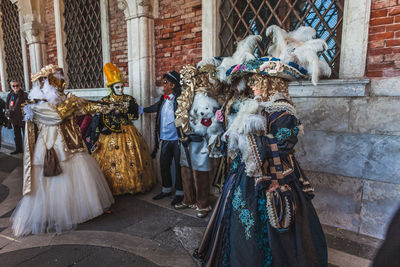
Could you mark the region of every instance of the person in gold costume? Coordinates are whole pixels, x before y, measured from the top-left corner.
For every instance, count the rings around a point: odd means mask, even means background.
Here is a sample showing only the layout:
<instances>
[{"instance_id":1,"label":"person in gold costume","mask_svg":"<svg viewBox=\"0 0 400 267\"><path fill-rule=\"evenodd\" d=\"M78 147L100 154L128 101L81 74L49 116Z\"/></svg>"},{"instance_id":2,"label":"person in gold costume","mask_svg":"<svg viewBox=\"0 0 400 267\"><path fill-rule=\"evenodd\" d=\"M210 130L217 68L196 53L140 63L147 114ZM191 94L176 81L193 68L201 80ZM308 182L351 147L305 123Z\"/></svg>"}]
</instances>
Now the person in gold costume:
<instances>
[{"instance_id":1,"label":"person in gold costume","mask_svg":"<svg viewBox=\"0 0 400 267\"><path fill-rule=\"evenodd\" d=\"M107 63L104 67L104 71L107 79L107 88L109 86L111 93L100 101L108 103L113 106L113 110L107 114L97 114L94 119L94 126L90 127L95 130L99 134L97 142L93 145L92 152L93 156L99 164L114 196L128 193L133 194L150 190L154 184L153 173L149 152L145 141L139 132L132 123L132 121L138 119L138 105L133 97L123 93L124 79L123 75L116 66L111 63Z\"/></svg>"},{"instance_id":2,"label":"person in gold costume","mask_svg":"<svg viewBox=\"0 0 400 267\"><path fill-rule=\"evenodd\" d=\"M48 65L32 76L32 83L41 81L41 85L36 84L29 94L30 101L24 107L26 125L25 127L24 158L22 198L11 217L13 234L18 237L30 234L39 234L55 230L58 234L75 228L77 224L82 223L100 215L109 208L114 201L112 194L104 177L96 161L89 155L81 137L80 129L75 122L76 116L83 114L99 112L99 111L108 112L109 107L80 98L70 94L64 94L65 83L62 69L52 65Z\"/></svg>"}]
</instances>

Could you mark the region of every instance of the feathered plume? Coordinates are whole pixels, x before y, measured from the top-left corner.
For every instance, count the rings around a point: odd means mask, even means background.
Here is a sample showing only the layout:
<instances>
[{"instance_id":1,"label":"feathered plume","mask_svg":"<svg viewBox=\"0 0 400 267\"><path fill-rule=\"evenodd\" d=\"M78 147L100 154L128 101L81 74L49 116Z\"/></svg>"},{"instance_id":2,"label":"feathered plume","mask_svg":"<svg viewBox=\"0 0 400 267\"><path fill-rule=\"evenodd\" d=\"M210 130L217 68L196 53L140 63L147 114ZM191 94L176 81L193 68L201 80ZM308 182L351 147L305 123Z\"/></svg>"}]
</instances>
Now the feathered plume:
<instances>
[{"instance_id":1,"label":"feathered plume","mask_svg":"<svg viewBox=\"0 0 400 267\"><path fill-rule=\"evenodd\" d=\"M220 81L226 80L226 71L234 65L240 64L250 60L255 59L254 50L258 42L262 40L262 37L259 35L249 35L244 39L238 42L236 50L232 56L233 57L226 57L223 59L221 64L217 67L218 77Z\"/></svg>"},{"instance_id":2,"label":"feathered plume","mask_svg":"<svg viewBox=\"0 0 400 267\"><path fill-rule=\"evenodd\" d=\"M268 53L274 57L279 58L283 63L287 64L290 62L294 62L307 69L311 76L312 83L316 85L320 76L325 76L329 77L331 74L331 70L326 62L322 60L320 60L317 54L318 52L325 51L328 47L325 41L321 39L312 39L316 32L313 28L304 26L300 27L294 31L288 33L276 25L272 25L266 29L266 37L272 35L272 44L268 50Z\"/></svg>"},{"instance_id":3,"label":"feathered plume","mask_svg":"<svg viewBox=\"0 0 400 267\"><path fill-rule=\"evenodd\" d=\"M217 67L221 64L222 60L221 58L213 57L212 58L208 58L200 61L197 65L197 68L200 68L206 65L212 65L216 67Z\"/></svg>"}]
</instances>

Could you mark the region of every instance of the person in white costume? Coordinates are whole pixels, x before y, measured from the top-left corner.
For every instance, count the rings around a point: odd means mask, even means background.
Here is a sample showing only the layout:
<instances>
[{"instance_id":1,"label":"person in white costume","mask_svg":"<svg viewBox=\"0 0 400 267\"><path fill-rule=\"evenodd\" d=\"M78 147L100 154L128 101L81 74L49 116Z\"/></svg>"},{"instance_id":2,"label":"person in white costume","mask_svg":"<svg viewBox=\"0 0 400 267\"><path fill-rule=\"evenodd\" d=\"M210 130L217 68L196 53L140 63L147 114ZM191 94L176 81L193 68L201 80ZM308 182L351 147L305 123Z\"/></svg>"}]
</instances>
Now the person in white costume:
<instances>
[{"instance_id":1,"label":"person in white costume","mask_svg":"<svg viewBox=\"0 0 400 267\"><path fill-rule=\"evenodd\" d=\"M26 124L24 150L24 175L23 196L12 216L12 229L15 236L22 236L30 234L38 234L56 230L57 233L72 229L78 224L89 220L100 215L111 206L114 201L107 183L95 159L88 154L80 135L79 128L75 123L74 116L80 113L97 111L103 107L72 95L65 95L63 91L65 86L62 70L55 66L51 65L45 67L38 73L31 77L33 82L41 79L41 86L32 91L29 97L31 103L24 107Z\"/></svg>"}]
</instances>

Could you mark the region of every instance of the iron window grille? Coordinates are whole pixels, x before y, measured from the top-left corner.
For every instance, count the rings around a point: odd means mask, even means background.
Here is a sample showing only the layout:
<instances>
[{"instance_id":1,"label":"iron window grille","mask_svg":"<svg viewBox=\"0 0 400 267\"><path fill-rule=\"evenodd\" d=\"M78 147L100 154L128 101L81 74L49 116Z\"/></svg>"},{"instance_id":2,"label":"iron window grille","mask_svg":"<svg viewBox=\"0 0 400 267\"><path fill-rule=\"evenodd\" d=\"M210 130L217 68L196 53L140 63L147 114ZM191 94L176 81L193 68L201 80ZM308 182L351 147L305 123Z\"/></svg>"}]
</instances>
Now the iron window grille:
<instances>
[{"instance_id":1,"label":"iron window grille","mask_svg":"<svg viewBox=\"0 0 400 267\"><path fill-rule=\"evenodd\" d=\"M2 16L2 28L3 32L4 52L5 62L7 77L7 85L12 80L18 80L23 89L25 87L24 80L24 73L22 52L20 27L19 18L18 7L9 0L2 0L0 3L0 8Z\"/></svg>"},{"instance_id":2,"label":"iron window grille","mask_svg":"<svg viewBox=\"0 0 400 267\"><path fill-rule=\"evenodd\" d=\"M330 65L332 72L331 78L338 78L341 46L341 38L343 19L343 5L344 0L221 0L219 11L221 20L221 24L219 36L222 56L229 56L233 54L236 42L251 34L257 34L261 35L263 39L262 43L259 43L256 49L256 56L266 56L271 40L265 36L265 31L267 27L274 24L280 26L286 30L291 31L301 26L310 26L316 29L316 38L321 38L326 41L329 49L319 55Z\"/></svg>"},{"instance_id":3,"label":"iron window grille","mask_svg":"<svg viewBox=\"0 0 400 267\"><path fill-rule=\"evenodd\" d=\"M65 43L66 51L66 61L67 67L68 87L76 89L81 88L100 88L104 86L103 73L102 43L101 32L100 0L64 0L65 8L64 12L66 41Z\"/></svg>"}]
</instances>

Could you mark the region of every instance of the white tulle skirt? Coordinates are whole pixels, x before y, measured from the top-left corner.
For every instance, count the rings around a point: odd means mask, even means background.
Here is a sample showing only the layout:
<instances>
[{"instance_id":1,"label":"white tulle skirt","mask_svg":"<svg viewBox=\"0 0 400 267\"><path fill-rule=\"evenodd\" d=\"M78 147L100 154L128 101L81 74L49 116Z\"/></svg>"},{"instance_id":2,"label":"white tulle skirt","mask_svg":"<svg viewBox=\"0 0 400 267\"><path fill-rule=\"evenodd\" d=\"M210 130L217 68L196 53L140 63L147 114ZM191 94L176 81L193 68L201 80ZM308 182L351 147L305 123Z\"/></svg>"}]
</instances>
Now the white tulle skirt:
<instances>
[{"instance_id":1,"label":"white tulle skirt","mask_svg":"<svg viewBox=\"0 0 400 267\"><path fill-rule=\"evenodd\" d=\"M70 159L60 162L62 173L54 177L43 177L43 166L32 166L32 192L22 198L12 216L12 229L15 236L21 236L31 234L38 234L54 230L58 233L74 228L78 224L89 220L102 214L114 201L107 183L95 159L85 152L81 152L73 155Z\"/></svg>"}]
</instances>

